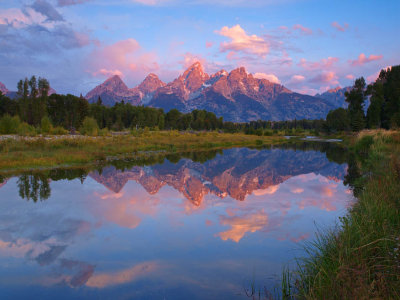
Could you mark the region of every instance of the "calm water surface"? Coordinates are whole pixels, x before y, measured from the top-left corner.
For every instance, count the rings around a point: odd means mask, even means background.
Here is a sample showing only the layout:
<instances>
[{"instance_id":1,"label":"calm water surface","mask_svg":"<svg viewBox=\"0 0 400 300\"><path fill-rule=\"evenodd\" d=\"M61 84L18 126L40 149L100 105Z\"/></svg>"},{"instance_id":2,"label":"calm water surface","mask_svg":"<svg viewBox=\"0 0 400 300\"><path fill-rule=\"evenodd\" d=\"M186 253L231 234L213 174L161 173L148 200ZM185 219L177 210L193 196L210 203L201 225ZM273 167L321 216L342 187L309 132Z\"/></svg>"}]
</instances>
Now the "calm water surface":
<instances>
[{"instance_id":1,"label":"calm water surface","mask_svg":"<svg viewBox=\"0 0 400 300\"><path fill-rule=\"evenodd\" d=\"M293 263L293 258L302 254L301 243L314 239L316 227L333 226L339 216L344 215L352 199L351 192L343 183L348 165L329 161L325 153L316 150L268 149L261 150L243 148L225 150L205 157L185 158L174 157L150 166L128 166L123 170L108 166L99 171L64 173L28 174L6 179L0 185L0 287L1 299L248 299L244 291L253 283L258 287L272 290L278 285L282 267Z\"/></svg>"}]
</instances>

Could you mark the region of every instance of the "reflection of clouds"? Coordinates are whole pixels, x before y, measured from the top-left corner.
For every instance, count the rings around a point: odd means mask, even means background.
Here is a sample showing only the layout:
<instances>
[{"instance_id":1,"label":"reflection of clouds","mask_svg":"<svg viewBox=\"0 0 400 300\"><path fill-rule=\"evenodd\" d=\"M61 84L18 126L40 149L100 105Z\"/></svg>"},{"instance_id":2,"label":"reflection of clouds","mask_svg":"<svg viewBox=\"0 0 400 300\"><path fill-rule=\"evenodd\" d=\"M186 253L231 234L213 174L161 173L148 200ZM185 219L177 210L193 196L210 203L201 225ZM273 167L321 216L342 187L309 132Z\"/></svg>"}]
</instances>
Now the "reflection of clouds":
<instances>
[{"instance_id":1,"label":"reflection of clouds","mask_svg":"<svg viewBox=\"0 0 400 300\"><path fill-rule=\"evenodd\" d=\"M331 180L321 175L317 175L313 173L309 173L293 177L279 185L268 188L265 190L258 190L246 199L246 204L236 208L228 207L225 211L226 215L220 216L220 224L231 226L231 229L222 232L217 235L223 240L230 239L234 241L239 242L246 233L253 233L257 231L273 233L278 240L283 240L288 239L294 242L298 242L308 238L311 234L301 232L290 232L289 226L300 221L299 219L306 214L299 211L315 207L323 211L330 212L335 211L341 207L347 207L348 200L347 189L336 181ZM297 231L302 228L294 228ZM264 212L264 207L267 212Z\"/></svg>"},{"instance_id":2,"label":"reflection of clouds","mask_svg":"<svg viewBox=\"0 0 400 300\"><path fill-rule=\"evenodd\" d=\"M274 186L269 186L268 188L261 190L257 190L253 191L253 195L258 196L269 195L273 194L279 189L279 185L272 185Z\"/></svg>"},{"instance_id":3,"label":"reflection of clouds","mask_svg":"<svg viewBox=\"0 0 400 300\"><path fill-rule=\"evenodd\" d=\"M297 237L292 237L291 240L296 243L297 243L304 240L308 239L310 236L310 234L308 233L304 234L303 234Z\"/></svg>"},{"instance_id":4,"label":"reflection of clouds","mask_svg":"<svg viewBox=\"0 0 400 300\"><path fill-rule=\"evenodd\" d=\"M95 206L91 206L90 208L96 216L108 221L119 225L119 226L132 229L137 227L140 223L143 215L155 215L160 199L148 194L143 188L135 189L134 193L129 191L121 191L118 193L114 193L110 191L106 191L100 194L95 192L91 198L97 199Z\"/></svg>"},{"instance_id":5,"label":"reflection of clouds","mask_svg":"<svg viewBox=\"0 0 400 300\"><path fill-rule=\"evenodd\" d=\"M54 262L58 257L66 248L66 246L65 246L54 245L50 246L50 249L38 255L35 259L38 263L40 266L48 265Z\"/></svg>"},{"instance_id":6,"label":"reflection of clouds","mask_svg":"<svg viewBox=\"0 0 400 300\"><path fill-rule=\"evenodd\" d=\"M45 286L50 286L54 285L65 284L71 287L78 287L84 285L89 279L93 275L95 266L81 261L66 259L59 259L53 269L54 274L51 276L46 276L38 279L38 283Z\"/></svg>"},{"instance_id":7,"label":"reflection of clouds","mask_svg":"<svg viewBox=\"0 0 400 300\"><path fill-rule=\"evenodd\" d=\"M295 194L299 194L304 192L304 189L302 188L295 188L290 191Z\"/></svg>"},{"instance_id":8,"label":"reflection of clouds","mask_svg":"<svg viewBox=\"0 0 400 300\"><path fill-rule=\"evenodd\" d=\"M111 272L107 272L96 274L89 278L89 279L86 283L87 286L92 287L101 288L109 286L121 284L129 282L144 276L158 269L159 267L158 263L150 261L151 262L146 262L121 271L116 272L112 273Z\"/></svg>"},{"instance_id":9,"label":"reflection of clouds","mask_svg":"<svg viewBox=\"0 0 400 300\"><path fill-rule=\"evenodd\" d=\"M254 232L261 229L266 226L267 226L268 222L268 216L262 209L261 211L249 214L245 214L240 216L221 216L220 221L221 225L228 225L232 228L226 231L217 234L225 241L230 238L232 241L239 242L247 232Z\"/></svg>"}]
</instances>

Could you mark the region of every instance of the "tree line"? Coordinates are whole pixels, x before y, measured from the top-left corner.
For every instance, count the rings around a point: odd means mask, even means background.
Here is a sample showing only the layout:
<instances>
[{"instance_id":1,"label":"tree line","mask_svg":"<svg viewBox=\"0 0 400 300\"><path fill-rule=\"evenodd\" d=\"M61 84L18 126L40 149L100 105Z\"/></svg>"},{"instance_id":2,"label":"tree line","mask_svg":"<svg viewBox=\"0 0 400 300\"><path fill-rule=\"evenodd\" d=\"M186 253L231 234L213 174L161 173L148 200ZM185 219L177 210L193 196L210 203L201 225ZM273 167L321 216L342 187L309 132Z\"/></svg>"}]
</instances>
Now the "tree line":
<instances>
[{"instance_id":1,"label":"tree line","mask_svg":"<svg viewBox=\"0 0 400 300\"><path fill-rule=\"evenodd\" d=\"M359 131L365 128L372 129L382 128L387 129L400 127L400 64L381 71L376 81L367 86L364 77L356 79L352 89L345 93L348 109L339 108L328 113L324 126L326 131L330 132L341 131ZM365 109L364 109L367 98L369 98L370 104L365 115Z\"/></svg>"},{"instance_id":2,"label":"tree line","mask_svg":"<svg viewBox=\"0 0 400 300\"><path fill-rule=\"evenodd\" d=\"M20 80L17 85L17 99L11 99L0 93L0 133L34 132L38 128L41 132L48 133L52 130L61 133L78 130L89 134L104 129L118 131L126 129L141 129L146 128L160 130L170 129L179 130L220 130L231 133L240 132L259 135L270 135L277 131L285 130L288 134L306 130L312 130L316 133L320 132L359 131L365 128L387 128L400 127L400 66L395 66L386 70L382 70L377 80L373 83L367 86L363 77L356 79L353 88L345 94L348 109L340 108L330 111L327 116L326 120L309 120L265 121L261 120L244 123L224 122L222 117L217 117L214 113L203 110L194 110L189 113L183 113L175 109L166 112L162 109L142 106L134 106L123 101L111 107L103 105L100 96L96 103L89 103L83 96L53 94L49 95L50 85L47 79L33 76L29 79ZM366 113L364 107L368 96L370 100L370 105Z\"/></svg>"}]
</instances>

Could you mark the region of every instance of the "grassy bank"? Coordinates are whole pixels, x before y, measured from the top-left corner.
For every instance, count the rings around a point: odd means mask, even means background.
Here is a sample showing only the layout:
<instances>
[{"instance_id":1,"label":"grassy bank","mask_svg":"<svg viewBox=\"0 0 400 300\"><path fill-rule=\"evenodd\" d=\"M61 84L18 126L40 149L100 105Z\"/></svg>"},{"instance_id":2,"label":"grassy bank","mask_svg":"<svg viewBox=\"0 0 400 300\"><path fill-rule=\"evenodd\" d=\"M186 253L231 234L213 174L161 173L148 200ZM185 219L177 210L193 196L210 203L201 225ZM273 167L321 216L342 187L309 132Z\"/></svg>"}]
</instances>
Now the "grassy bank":
<instances>
[{"instance_id":1,"label":"grassy bank","mask_svg":"<svg viewBox=\"0 0 400 300\"><path fill-rule=\"evenodd\" d=\"M369 131L360 133L351 143L352 155L358 159L350 159L348 173L346 180L353 189L358 199L346 216L341 219L336 229L326 232L319 232L315 241L305 246L309 256L298 261L299 265L297 270L285 274L283 282L283 298L308 299L400 299L400 144L400 132ZM290 284L287 278L291 278Z\"/></svg>"},{"instance_id":2,"label":"grassy bank","mask_svg":"<svg viewBox=\"0 0 400 300\"><path fill-rule=\"evenodd\" d=\"M48 137L17 137L0 140L0 172L41 168L48 168L60 166L72 166L93 163L113 158L123 158L136 157L150 151L162 151L168 153L217 149L242 146L259 146L263 144L277 144L286 141L283 136L259 136L240 134L232 134L212 132L204 132L196 133L172 131L149 131L135 136L130 135L96 137L80 136L68 136L62 137L58 136Z\"/></svg>"}]
</instances>

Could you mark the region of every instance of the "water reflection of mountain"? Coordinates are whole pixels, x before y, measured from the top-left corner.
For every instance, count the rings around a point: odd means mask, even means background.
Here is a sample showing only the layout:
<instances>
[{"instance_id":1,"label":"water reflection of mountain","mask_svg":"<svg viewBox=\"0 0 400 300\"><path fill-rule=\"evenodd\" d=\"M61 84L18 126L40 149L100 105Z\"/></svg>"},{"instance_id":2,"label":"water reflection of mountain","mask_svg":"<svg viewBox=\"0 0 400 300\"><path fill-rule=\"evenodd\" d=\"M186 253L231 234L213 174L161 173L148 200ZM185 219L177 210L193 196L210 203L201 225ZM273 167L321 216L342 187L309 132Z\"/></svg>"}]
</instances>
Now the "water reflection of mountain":
<instances>
[{"instance_id":1,"label":"water reflection of mountain","mask_svg":"<svg viewBox=\"0 0 400 300\"><path fill-rule=\"evenodd\" d=\"M246 196L256 190L263 189L279 184L292 177L303 174L314 173L336 180L343 180L346 172L346 165L333 163L328 160L325 153L317 151L298 151L290 149L279 149L257 150L245 148L223 150L223 155L218 154L215 158L202 163L197 162L187 159L182 159L176 163L166 161L162 164L158 164L151 166L141 167L135 166L125 170L121 171L112 166L102 169L101 173L97 171L92 172L88 175L117 194L130 179L139 183L151 194L156 194L163 185L171 186L180 192L195 205L199 205L206 194L214 194L220 197L230 196L238 200L244 200Z\"/></svg>"}]
</instances>

